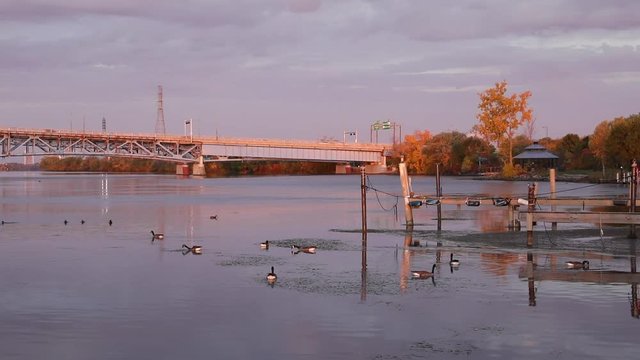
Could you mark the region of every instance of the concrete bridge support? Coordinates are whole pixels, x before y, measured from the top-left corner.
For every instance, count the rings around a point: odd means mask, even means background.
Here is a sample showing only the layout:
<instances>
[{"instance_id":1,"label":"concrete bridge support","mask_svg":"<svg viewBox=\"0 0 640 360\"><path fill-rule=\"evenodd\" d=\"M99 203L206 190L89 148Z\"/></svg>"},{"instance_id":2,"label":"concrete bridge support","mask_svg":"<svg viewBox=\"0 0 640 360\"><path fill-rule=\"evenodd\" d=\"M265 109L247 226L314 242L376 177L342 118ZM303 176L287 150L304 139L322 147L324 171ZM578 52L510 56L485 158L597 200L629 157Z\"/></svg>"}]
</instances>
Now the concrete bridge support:
<instances>
[{"instance_id":1,"label":"concrete bridge support","mask_svg":"<svg viewBox=\"0 0 640 360\"><path fill-rule=\"evenodd\" d=\"M192 175L197 176L206 176L206 172L204 164L204 159L201 155L198 159L198 163L194 163L193 166Z\"/></svg>"}]
</instances>

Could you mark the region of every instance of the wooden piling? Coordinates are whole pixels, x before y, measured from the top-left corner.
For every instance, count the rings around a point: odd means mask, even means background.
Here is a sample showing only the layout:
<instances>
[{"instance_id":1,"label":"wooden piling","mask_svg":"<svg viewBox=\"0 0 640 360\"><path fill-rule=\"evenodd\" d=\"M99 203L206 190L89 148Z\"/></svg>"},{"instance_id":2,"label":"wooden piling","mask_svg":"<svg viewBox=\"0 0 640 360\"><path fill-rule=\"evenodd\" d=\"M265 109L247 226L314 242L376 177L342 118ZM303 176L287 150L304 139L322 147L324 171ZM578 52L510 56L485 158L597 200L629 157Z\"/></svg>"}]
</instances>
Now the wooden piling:
<instances>
[{"instance_id":1,"label":"wooden piling","mask_svg":"<svg viewBox=\"0 0 640 360\"><path fill-rule=\"evenodd\" d=\"M635 158L632 162L631 167L630 193L630 204L629 213L635 213L636 211L637 186L638 180L638 170ZM637 239L636 232L636 225L632 224L630 226L630 232L628 237L632 239Z\"/></svg>"},{"instance_id":2,"label":"wooden piling","mask_svg":"<svg viewBox=\"0 0 640 360\"><path fill-rule=\"evenodd\" d=\"M528 189L528 195L527 218L527 247L533 247L533 213L535 210L535 196L536 188L535 184L529 184Z\"/></svg>"},{"instance_id":3,"label":"wooden piling","mask_svg":"<svg viewBox=\"0 0 640 360\"><path fill-rule=\"evenodd\" d=\"M366 299L367 267L367 218L366 195L366 176L365 169L364 165L361 169L361 200L362 222L362 237L361 260L361 300L363 303Z\"/></svg>"},{"instance_id":4,"label":"wooden piling","mask_svg":"<svg viewBox=\"0 0 640 360\"><path fill-rule=\"evenodd\" d=\"M550 189L550 198L555 200L556 196L556 172L555 168L551 168L549 169ZM552 230L557 230L557 222L552 222ZM551 211L555 211L556 207L552 204Z\"/></svg>"},{"instance_id":5,"label":"wooden piling","mask_svg":"<svg viewBox=\"0 0 640 360\"><path fill-rule=\"evenodd\" d=\"M441 177L439 169L439 163L436 163L436 195L438 199L439 200L442 195L441 181ZM441 231L442 219L442 210L441 206L442 206L440 201L438 201L437 208L437 231Z\"/></svg>"},{"instance_id":6,"label":"wooden piling","mask_svg":"<svg viewBox=\"0 0 640 360\"><path fill-rule=\"evenodd\" d=\"M402 193L404 201L405 214L406 224L409 225L414 225L412 210L411 206L409 205L410 189L409 181L407 172L406 163L400 161L399 167L399 171L402 189Z\"/></svg>"}]
</instances>

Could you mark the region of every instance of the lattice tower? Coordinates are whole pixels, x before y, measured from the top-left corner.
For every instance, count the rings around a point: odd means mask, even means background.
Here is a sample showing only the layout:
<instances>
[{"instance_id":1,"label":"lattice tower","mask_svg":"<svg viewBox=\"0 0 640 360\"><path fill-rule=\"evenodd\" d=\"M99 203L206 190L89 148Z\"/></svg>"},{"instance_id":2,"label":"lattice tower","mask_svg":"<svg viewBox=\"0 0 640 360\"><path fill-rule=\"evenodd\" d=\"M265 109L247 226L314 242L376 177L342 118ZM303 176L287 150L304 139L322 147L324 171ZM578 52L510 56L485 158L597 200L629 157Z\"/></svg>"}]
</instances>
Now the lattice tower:
<instances>
[{"instance_id":1,"label":"lattice tower","mask_svg":"<svg viewBox=\"0 0 640 360\"><path fill-rule=\"evenodd\" d=\"M163 106L163 92L162 87L160 84L158 87L158 98L157 119L155 129L156 134L166 134Z\"/></svg>"}]
</instances>

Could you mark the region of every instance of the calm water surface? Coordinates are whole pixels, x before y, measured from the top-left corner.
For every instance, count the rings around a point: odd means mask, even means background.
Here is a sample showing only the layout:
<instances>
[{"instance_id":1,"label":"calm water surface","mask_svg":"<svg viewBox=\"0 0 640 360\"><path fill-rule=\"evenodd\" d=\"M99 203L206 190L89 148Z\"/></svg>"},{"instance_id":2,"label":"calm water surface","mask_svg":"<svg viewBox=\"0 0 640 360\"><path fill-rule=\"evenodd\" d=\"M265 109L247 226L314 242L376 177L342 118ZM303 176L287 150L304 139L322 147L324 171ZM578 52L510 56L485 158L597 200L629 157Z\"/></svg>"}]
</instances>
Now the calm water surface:
<instances>
[{"instance_id":1,"label":"calm water surface","mask_svg":"<svg viewBox=\"0 0 640 360\"><path fill-rule=\"evenodd\" d=\"M527 250L524 233L506 233L506 211L501 208L443 207L443 231L437 232L434 207L415 209L415 232L405 232L403 207L391 194L400 194L398 176L371 176L367 198L368 222L367 271L362 271L360 176L330 176L203 179L145 175L14 173L0 173L0 253L0 359L496 359L570 359L636 359L640 351L640 322L637 316L637 286L623 280L604 282L599 272L629 272L637 254L634 241L627 240L627 228L602 227L596 224L559 225L560 231L550 232L550 226L536 226L536 247ZM443 193L526 197L527 183L444 178ZM627 194L624 186L559 183L557 188L567 196L615 196ZM433 193L433 177L413 178L413 190L418 193ZM410 270L429 270L436 262L435 279L411 280ZM590 260L589 271L564 269L565 260ZM316 254L291 253L290 245L317 245ZM204 246L201 255L181 251L182 244ZM264 278L273 265L279 280L271 287ZM461 264L456 270L449 267L448 260L452 251ZM165 239L152 241L150 230L165 233ZM404 247L406 241L419 241L420 247ZM261 250L259 243L270 240L269 250ZM540 183L539 193L548 192L548 184ZM530 276L533 265L543 279Z\"/></svg>"}]
</instances>

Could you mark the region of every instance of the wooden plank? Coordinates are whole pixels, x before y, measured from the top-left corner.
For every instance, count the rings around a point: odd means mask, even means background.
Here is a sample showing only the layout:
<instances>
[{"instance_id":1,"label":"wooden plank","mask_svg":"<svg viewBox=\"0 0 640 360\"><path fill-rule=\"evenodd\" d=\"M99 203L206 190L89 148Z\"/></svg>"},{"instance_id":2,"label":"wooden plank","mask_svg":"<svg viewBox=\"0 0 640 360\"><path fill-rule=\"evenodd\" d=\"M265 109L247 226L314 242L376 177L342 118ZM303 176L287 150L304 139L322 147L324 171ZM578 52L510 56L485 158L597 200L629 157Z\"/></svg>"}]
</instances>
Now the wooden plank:
<instances>
[{"instance_id":1,"label":"wooden plank","mask_svg":"<svg viewBox=\"0 0 640 360\"><path fill-rule=\"evenodd\" d=\"M533 214L533 221L548 222L568 223L621 224L640 224L640 213L593 212L582 212L540 211L535 211ZM518 216L520 221L522 222L526 221L526 216L527 212L520 212Z\"/></svg>"}]
</instances>

